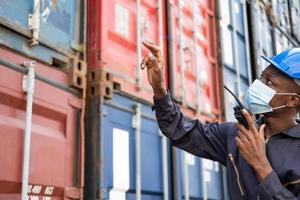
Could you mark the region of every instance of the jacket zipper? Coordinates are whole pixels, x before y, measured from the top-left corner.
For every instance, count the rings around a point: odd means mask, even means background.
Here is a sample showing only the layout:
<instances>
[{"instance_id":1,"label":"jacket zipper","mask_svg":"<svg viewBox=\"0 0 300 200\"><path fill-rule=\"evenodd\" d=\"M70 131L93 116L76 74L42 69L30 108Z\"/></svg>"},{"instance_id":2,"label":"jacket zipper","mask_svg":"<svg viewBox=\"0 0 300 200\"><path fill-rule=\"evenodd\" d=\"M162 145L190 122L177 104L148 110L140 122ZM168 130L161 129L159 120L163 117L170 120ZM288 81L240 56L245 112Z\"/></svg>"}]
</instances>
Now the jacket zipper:
<instances>
[{"instance_id":1,"label":"jacket zipper","mask_svg":"<svg viewBox=\"0 0 300 200\"><path fill-rule=\"evenodd\" d=\"M242 195L243 196L244 196L244 192L241 185L240 180L240 176L237 168L234 161L232 154L228 154L229 157L231 162L232 162L234 169L236 173L236 176L239 189Z\"/></svg>"},{"instance_id":2,"label":"jacket zipper","mask_svg":"<svg viewBox=\"0 0 300 200\"><path fill-rule=\"evenodd\" d=\"M300 179L297 179L299 180L289 182L284 184L283 186L286 187L288 185L290 185L300 183Z\"/></svg>"}]
</instances>

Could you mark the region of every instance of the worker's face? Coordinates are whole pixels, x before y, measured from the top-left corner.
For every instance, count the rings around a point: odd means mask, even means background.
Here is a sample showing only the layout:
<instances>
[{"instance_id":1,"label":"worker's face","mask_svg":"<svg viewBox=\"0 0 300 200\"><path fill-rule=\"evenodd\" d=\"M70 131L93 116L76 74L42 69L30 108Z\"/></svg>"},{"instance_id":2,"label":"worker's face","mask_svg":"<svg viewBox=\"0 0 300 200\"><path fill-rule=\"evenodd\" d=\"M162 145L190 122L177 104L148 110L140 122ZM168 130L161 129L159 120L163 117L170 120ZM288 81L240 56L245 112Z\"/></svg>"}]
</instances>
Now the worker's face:
<instances>
[{"instance_id":1,"label":"worker's face","mask_svg":"<svg viewBox=\"0 0 300 200\"><path fill-rule=\"evenodd\" d=\"M260 79L263 83L275 90L278 93L299 93L299 88L293 80L287 76L271 65L270 64L262 73ZM299 97L291 95L275 95L272 99L269 104L271 107L275 107L284 105L288 105L288 107L294 107L300 104L300 100Z\"/></svg>"}]
</instances>

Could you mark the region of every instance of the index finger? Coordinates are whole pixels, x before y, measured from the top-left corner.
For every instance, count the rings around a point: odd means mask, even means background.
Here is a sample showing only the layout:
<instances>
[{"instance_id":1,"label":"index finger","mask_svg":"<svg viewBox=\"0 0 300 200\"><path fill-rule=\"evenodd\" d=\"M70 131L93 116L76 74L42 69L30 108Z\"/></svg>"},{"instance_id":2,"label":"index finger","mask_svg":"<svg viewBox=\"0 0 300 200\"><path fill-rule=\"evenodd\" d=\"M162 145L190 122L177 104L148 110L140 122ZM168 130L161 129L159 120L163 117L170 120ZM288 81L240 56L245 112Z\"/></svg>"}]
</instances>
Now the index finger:
<instances>
[{"instance_id":1,"label":"index finger","mask_svg":"<svg viewBox=\"0 0 300 200\"><path fill-rule=\"evenodd\" d=\"M153 53L154 52L159 52L160 50L160 48L154 44L150 42L144 41L143 42L144 46L148 49Z\"/></svg>"},{"instance_id":2,"label":"index finger","mask_svg":"<svg viewBox=\"0 0 300 200\"><path fill-rule=\"evenodd\" d=\"M156 45L152 43L145 41L143 41L143 45L149 50L150 50L150 51L160 63L161 59L162 61L162 57L160 48Z\"/></svg>"},{"instance_id":3,"label":"index finger","mask_svg":"<svg viewBox=\"0 0 300 200\"><path fill-rule=\"evenodd\" d=\"M245 109L243 109L242 112L243 116L245 117L248 124L251 130L252 129L253 131L257 131L255 124L255 122L252 116L250 116L249 112Z\"/></svg>"}]
</instances>

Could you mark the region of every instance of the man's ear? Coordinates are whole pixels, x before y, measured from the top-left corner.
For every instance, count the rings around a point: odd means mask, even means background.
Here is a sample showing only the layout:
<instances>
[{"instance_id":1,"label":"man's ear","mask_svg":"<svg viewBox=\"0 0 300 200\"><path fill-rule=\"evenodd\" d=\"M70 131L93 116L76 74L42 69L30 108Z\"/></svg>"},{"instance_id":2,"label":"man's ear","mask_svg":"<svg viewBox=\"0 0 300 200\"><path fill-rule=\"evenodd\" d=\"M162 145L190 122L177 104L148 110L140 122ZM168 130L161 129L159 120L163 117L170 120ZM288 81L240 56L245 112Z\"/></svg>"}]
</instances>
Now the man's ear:
<instances>
[{"instance_id":1,"label":"man's ear","mask_svg":"<svg viewBox=\"0 0 300 200\"><path fill-rule=\"evenodd\" d=\"M290 107L299 107L300 105L300 96L294 95L295 96L291 96L287 102L287 106Z\"/></svg>"}]
</instances>

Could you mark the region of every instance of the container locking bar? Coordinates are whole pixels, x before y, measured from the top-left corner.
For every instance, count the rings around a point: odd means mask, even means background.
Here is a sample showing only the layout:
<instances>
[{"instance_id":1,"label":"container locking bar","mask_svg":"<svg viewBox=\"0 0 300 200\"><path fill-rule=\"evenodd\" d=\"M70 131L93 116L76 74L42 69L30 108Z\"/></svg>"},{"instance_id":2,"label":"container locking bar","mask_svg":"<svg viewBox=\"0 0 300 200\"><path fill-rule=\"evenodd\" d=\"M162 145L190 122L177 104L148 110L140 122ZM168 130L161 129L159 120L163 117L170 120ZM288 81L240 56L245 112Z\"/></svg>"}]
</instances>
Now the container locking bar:
<instances>
[{"instance_id":1,"label":"container locking bar","mask_svg":"<svg viewBox=\"0 0 300 200\"><path fill-rule=\"evenodd\" d=\"M132 126L135 130L135 137L136 159L136 200L141 200L141 104L139 103L137 103L134 107L135 114L132 119Z\"/></svg>"},{"instance_id":2,"label":"container locking bar","mask_svg":"<svg viewBox=\"0 0 300 200\"><path fill-rule=\"evenodd\" d=\"M161 140L162 156L162 160L163 178L163 200L169 200L169 191L168 174L168 154L167 150L168 148L168 144L167 139L159 129L159 133Z\"/></svg>"},{"instance_id":3,"label":"container locking bar","mask_svg":"<svg viewBox=\"0 0 300 200\"><path fill-rule=\"evenodd\" d=\"M35 65L35 61L31 61L23 63L27 68L28 66L28 74L23 76L23 86L22 84L23 91L27 93L26 114L26 120L24 137L23 152L23 160L22 179L22 195L21 193L22 200L27 200L28 183L29 175L30 147L31 133L32 113L33 95L34 93L35 75L34 69Z\"/></svg>"}]
</instances>

